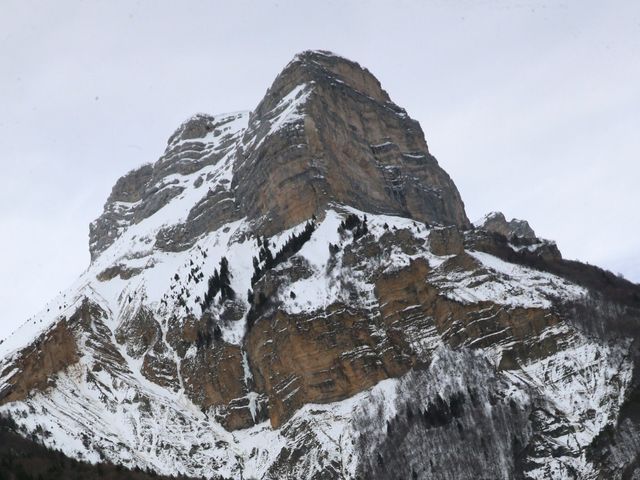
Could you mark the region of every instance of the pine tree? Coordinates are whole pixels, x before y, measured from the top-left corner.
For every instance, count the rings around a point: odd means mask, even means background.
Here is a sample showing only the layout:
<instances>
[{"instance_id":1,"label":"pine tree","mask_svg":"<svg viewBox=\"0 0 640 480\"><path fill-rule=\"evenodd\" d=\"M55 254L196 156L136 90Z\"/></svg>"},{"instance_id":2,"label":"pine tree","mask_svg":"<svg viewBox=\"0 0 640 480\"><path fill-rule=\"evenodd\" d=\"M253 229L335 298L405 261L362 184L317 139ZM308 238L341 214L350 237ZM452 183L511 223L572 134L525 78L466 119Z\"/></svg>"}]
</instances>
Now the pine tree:
<instances>
[{"instance_id":1,"label":"pine tree","mask_svg":"<svg viewBox=\"0 0 640 480\"><path fill-rule=\"evenodd\" d=\"M298 252L302 247L311 237L316 228L316 224L315 219L311 219L305 226L302 232L298 234L291 234L280 250L273 254L269 246L269 242L265 236L257 243L261 246L258 253L258 258L253 257L253 264L254 270L251 281L253 287L266 271L271 269L283 262Z\"/></svg>"},{"instance_id":2,"label":"pine tree","mask_svg":"<svg viewBox=\"0 0 640 480\"><path fill-rule=\"evenodd\" d=\"M219 277L221 297L221 301L228 299L234 299L235 293L231 287L231 283L230 280L232 276L229 269L228 261L225 256L221 258L220 265L220 273Z\"/></svg>"},{"instance_id":3,"label":"pine tree","mask_svg":"<svg viewBox=\"0 0 640 480\"><path fill-rule=\"evenodd\" d=\"M235 299L235 293L231 286L230 280L232 277L226 257L222 257L220 264L220 272L216 269L214 270L214 274L209 278L207 291L205 292L201 307L204 312L211 304L214 300L216 296L220 293L220 303L221 303L228 299Z\"/></svg>"}]
</instances>

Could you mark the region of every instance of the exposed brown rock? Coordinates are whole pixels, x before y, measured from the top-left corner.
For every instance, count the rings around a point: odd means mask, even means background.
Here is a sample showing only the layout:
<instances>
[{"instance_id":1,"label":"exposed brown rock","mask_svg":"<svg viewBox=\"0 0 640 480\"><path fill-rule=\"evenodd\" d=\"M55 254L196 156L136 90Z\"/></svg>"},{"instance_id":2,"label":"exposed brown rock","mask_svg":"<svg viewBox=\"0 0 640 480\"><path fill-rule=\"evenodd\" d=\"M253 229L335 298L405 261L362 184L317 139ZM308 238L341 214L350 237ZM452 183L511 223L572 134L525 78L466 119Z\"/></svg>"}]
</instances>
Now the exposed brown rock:
<instances>
[{"instance_id":1,"label":"exposed brown rock","mask_svg":"<svg viewBox=\"0 0 640 480\"><path fill-rule=\"evenodd\" d=\"M153 172L153 166L148 164L131 171L117 181L105 205L103 214L91 224L89 234L91 258L93 259L116 239L119 234L118 226L123 222L132 221L134 211L127 204L134 203L141 200L146 186L151 180Z\"/></svg>"},{"instance_id":2,"label":"exposed brown rock","mask_svg":"<svg viewBox=\"0 0 640 480\"><path fill-rule=\"evenodd\" d=\"M499 465L501 474L519 479L509 462L531 462L522 471L536 467L536 461L580 456L577 446L554 441L577 432L597 415L592 408L571 419L557 409L548 391L536 394L540 371L545 381L574 376L588 391L613 372L604 402L611 400L607 421L613 422L629 381L637 393L638 380L625 363L636 344L613 341L638 337L638 288L599 269L563 260L555 244L538 238L526 222L494 214L472 230L455 185L430 153L420 126L392 101L372 74L355 63L325 52L304 52L284 68L252 115L193 116L172 135L163 156L155 163L129 173L117 182L100 217L90 226L91 259L108 249L129 227L145 220L177 198L169 213L131 235L132 245L119 244L108 254L113 263L82 285L88 298L68 320L61 319L29 347L17 353L0 374L7 386L0 394L0 404L29 398L30 392L47 389L67 366L78 365L58 385L70 400L84 401L88 391L108 409L136 407L134 447L108 440L94 447L89 438L81 438L85 447L102 453L104 445L121 460L134 462L175 448L159 458L204 463L215 473L220 466L241 477L247 460L264 465L264 478L299 478L307 453L320 468L308 478L341 478L342 438L337 440L341 458L331 457L324 440L315 437L323 428L315 412L290 420L305 404L339 402L391 377L398 377L394 415L378 426L374 422L352 423L365 447L378 453L371 478L414 478L443 470L428 457L441 446L440 461L462 444L479 455L465 460L483 457L487 465ZM223 275L211 281L204 305L199 302L212 267L205 259L230 252L251 255L256 236L275 234L313 218L320 223L329 210L356 218L349 206L373 214L396 214L414 222L375 218L369 224L357 217L357 229L342 224L329 247L326 266L299 255L298 233L276 259L263 249L250 285L246 271L235 273L235 299L226 286L213 295ZM260 447L250 453L231 446L231 435L218 436L218 425L209 423L216 436L187 446L160 441L155 416L176 420L178 434L215 419L227 430L243 429L268 419L287 446L276 452ZM565 283L518 269L489 268L472 250L489 253L507 261L555 273L596 291L611 304L595 296L584 299L577 288L562 296ZM150 268L167 260L164 266L178 265L178 273L161 268L153 272L174 280L163 284L143 275L116 293L112 289L142 272L142 268L126 266L127 261ZM508 291L526 294L527 287L553 305L547 309L509 306ZM526 372L526 364L583 345L592 345L577 368L561 355ZM206 415L185 420L182 392ZM158 402L138 375L179 395L164 395ZM488 450L484 433L491 427L501 457ZM320 299L295 300L311 282ZM325 232L311 240L307 253L326 242ZM387 439L368 442L366 426ZM416 445L425 445L422 459L410 459ZM429 390L438 377L457 381ZM581 327L601 338L586 340L576 325ZM377 391L363 398L380 407ZM244 219L229 241L231 222ZM175 216L173 206L183 202L189 207ZM263 239L274 247L283 239ZM431 435L431 444L415 441ZM534 382L516 381L530 374ZM510 399L507 389L521 392ZM451 468L446 478L459 478ZM600 444L616 443L601 436ZM474 298L495 298L500 304ZM224 234L204 235L222 228Z\"/></svg>"},{"instance_id":3,"label":"exposed brown rock","mask_svg":"<svg viewBox=\"0 0 640 480\"><path fill-rule=\"evenodd\" d=\"M118 264L107 268L96 276L99 281L107 281L111 280L116 277L126 280L131 278L141 273L143 269L139 268L129 268L122 264Z\"/></svg>"},{"instance_id":4,"label":"exposed brown rock","mask_svg":"<svg viewBox=\"0 0 640 480\"><path fill-rule=\"evenodd\" d=\"M173 354L166 344L161 341L156 341L153 348L146 353L144 357L141 372L144 376L153 382L164 387L172 389L176 391L181 387L178 378L178 369Z\"/></svg>"},{"instance_id":5,"label":"exposed brown rock","mask_svg":"<svg viewBox=\"0 0 640 480\"><path fill-rule=\"evenodd\" d=\"M329 203L343 203L373 213L397 214L436 224L470 227L459 193L454 184L429 151L419 124L392 102L375 77L356 63L324 52L305 52L294 59L277 78L262 101L251 114L248 129L230 134L227 125L238 119L239 115L219 116L197 115L183 124L170 138L164 155L155 163L131 172L119 180L107 202L103 213L90 227L90 251L93 259L115 241L126 227L148 218L183 192L184 188L172 174L188 175L231 156L234 166L233 180L231 184L226 180L216 184L191 211L183 223L168 226L156 233L156 247L169 251L180 251L192 246L199 236L245 216L256 221L256 232L271 234L306 220L314 214L321 216ZM280 128L275 128L289 106L284 100L295 89L304 86L296 98L309 95L292 117ZM209 178L196 180L198 188L206 188Z\"/></svg>"},{"instance_id":6,"label":"exposed brown rock","mask_svg":"<svg viewBox=\"0 0 640 480\"><path fill-rule=\"evenodd\" d=\"M478 229L465 232L465 246L470 249L482 251L499 257L511 262L528 264L533 266L536 262L552 264L557 261L562 262L562 256L555 242L543 239L519 237L512 236L509 238L500 233L487 231L483 229ZM522 259L529 259L534 261L529 261L523 262Z\"/></svg>"},{"instance_id":7,"label":"exposed brown rock","mask_svg":"<svg viewBox=\"0 0 640 480\"><path fill-rule=\"evenodd\" d=\"M376 331L364 312L351 310L344 305L333 305L323 312L307 316L300 315L294 316L278 311L256 323L248 335L246 342L257 389L269 397L269 412L272 425L276 427L291 416L299 407L307 403L325 403L344 399L369 387L383 379L404 373L410 365L411 359L395 351L392 343L376 337Z\"/></svg>"},{"instance_id":8,"label":"exposed brown rock","mask_svg":"<svg viewBox=\"0 0 640 480\"><path fill-rule=\"evenodd\" d=\"M78 362L79 355L75 338L67 320L61 319L48 331L44 333L30 345L18 353L16 359L7 369L18 369L8 380L9 387L0 393L0 405L5 403L23 400L34 390L44 390L55 382L55 374L64 369ZM10 372L4 371L2 377Z\"/></svg>"},{"instance_id":9,"label":"exposed brown rock","mask_svg":"<svg viewBox=\"0 0 640 480\"><path fill-rule=\"evenodd\" d=\"M464 249L463 236L457 227L451 226L432 229L429 234L429 246L431 251L436 255L457 255L463 253Z\"/></svg>"},{"instance_id":10,"label":"exposed brown rock","mask_svg":"<svg viewBox=\"0 0 640 480\"><path fill-rule=\"evenodd\" d=\"M160 385L177 390L182 387L193 402L204 410L214 409L216 417L222 424L234 429L248 427L254 424L247 397L248 389L244 378L245 374L242 355L240 347L225 342L213 335L212 319L206 315L199 319L192 316L181 319L173 318L165 341L159 337L151 336L153 348L145 353L142 372L148 379ZM137 322L145 318L147 322L156 320L139 314L133 320ZM125 327L122 332L131 332L134 338L138 338L130 327ZM180 359L180 373L175 361L175 353ZM263 409L258 405L257 410L264 414Z\"/></svg>"},{"instance_id":11,"label":"exposed brown rock","mask_svg":"<svg viewBox=\"0 0 640 480\"><path fill-rule=\"evenodd\" d=\"M239 216L233 193L224 188L220 187L214 190L209 190L202 200L192 208L185 223L164 228L157 233L156 246L164 251L180 251L192 246L196 239L204 233L216 230L226 223L236 220Z\"/></svg>"},{"instance_id":12,"label":"exposed brown rock","mask_svg":"<svg viewBox=\"0 0 640 480\"><path fill-rule=\"evenodd\" d=\"M194 356L183 359L181 366L181 372L186 390L192 400L204 408L226 405L233 400L247 394L244 382L244 371L242 365L242 355L240 347L223 342L214 340L211 345L199 348Z\"/></svg>"},{"instance_id":13,"label":"exposed brown rock","mask_svg":"<svg viewBox=\"0 0 640 480\"><path fill-rule=\"evenodd\" d=\"M232 149L236 147L236 138L227 131L227 125L238 118L239 114L231 114L226 116L196 115L187 121L170 137L167 148L161 158L154 165L146 165L125 175L115 185L105 205L103 214L90 225L90 250L92 260L113 243L127 226L138 223L152 215L184 191L184 186L177 185L177 179L167 180L168 176L177 173L184 175L196 172L205 166L216 164ZM238 218L237 209L232 201L229 209L217 209L222 198L228 199L228 188L224 193L217 192L207 196L202 205L196 206L185 224L169 227L159 234L159 247L169 250L184 249L191 245L195 237L233 219ZM208 133L219 141L214 149L202 140ZM201 216L206 209L206 216Z\"/></svg>"},{"instance_id":14,"label":"exposed brown rock","mask_svg":"<svg viewBox=\"0 0 640 480\"><path fill-rule=\"evenodd\" d=\"M262 227L269 234L294 225L322 212L329 202L343 203L373 213L398 214L429 222L469 226L460 197L452 181L430 154L419 124L393 103L373 75L352 61L321 52L307 52L296 57L276 79L263 100L252 114L244 142L249 146L236 166L233 182L242 211L250 217L269 219ZM307 84L309 97L303 105L300 118L286 127L268 135L271 123L281 112L278 107L283 98L302 84Z\"/></svg>"},{"instance_id":15,"label":"exposed brown rock","mask_svg":"<svg viewBox=\"0 0 640 480\"><path fill-rule=\"evenodd\" d=\"M129 318L122 321L115 332L115 336L118 343L126 345L128 355L137 358L143 354L149 349L154 346L161 336L161 330L160 326L149 309L142 307Z\"/></svg>"},{"instance_id":16,"label":"exposed brown rock","mask_svg":"<svg viewBox=\"0 0 640 480\"><path fill-rule=\"evenodd\" d=\"M260 423L268 419L268 409L267 398L261 394L256 396L253 400L249 396L245 396L233 399L223 406L216 408L215 418L226 428L231 431L250 427L255 424ZM251 405L252 400L255 404Z\"/></svg>"},{"instance_id":17,"label":"exposed brown rock","mask_svg":"<svg viewBox=\"0 0 640 480\"><path fill-rule=\"evenodd\" d=\"M111 340L111 332L103 323L107 313L86 298L69 318L61 318L47 331L27 347L16 354L10 367L18 370L7 380L10 387L0 394L0 403L24 399L33 390L42 390L53 384L57 373L77 363L81 354L91 351L94 358L99 360L100 368L108 368L114 372L128 371L124 360ZM84 351L79 351L79 340L82 336Z\"/></svg>"},{"instance_id":18,"label":"exposed brown rock","mask_svg":"<svg viewBox=\"0 0 640 480\"><path fill-rule=\"evenodd\" d=\"M269 414L273 427L279 426L305 403L327 403L346 398L367 388L383 379L404 374L419 360L428 363L429 353L436 346L429 344L434 328L451 347L484 348L504 343L512 345L508 353L514 365L522 358L544 357L556 351L558 339L549 334L544 341L537 340L542 330L559 322L559 318L546 310L503 307L488 302L477 304L462 304L442 296L436 287L427 282L430 269L425 259L417 259L405 268L380 275L377 279L375 291L380 311L362 311L337 303L320 312L292 316L274 308L261 318L250 330L245 343L254 376L257 390L265 393L269 402ZM455 263L458 268L479 268L475 259L464 254ZM506 358L500 368L506 368Z\"/></svg>"}]
</instances>

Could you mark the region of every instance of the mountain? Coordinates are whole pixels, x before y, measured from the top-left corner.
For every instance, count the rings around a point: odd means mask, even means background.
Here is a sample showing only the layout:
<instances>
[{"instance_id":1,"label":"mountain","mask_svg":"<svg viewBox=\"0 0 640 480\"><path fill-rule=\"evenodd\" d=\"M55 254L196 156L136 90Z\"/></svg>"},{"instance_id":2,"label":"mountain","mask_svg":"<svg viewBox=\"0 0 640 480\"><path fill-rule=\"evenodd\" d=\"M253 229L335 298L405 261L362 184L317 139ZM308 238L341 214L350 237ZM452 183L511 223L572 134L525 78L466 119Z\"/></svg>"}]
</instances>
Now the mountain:
<instances>
[{"instance_id":1,"label":"mountain","mask_svg":"<svg viewBox=\"0 0 640 480\"><path fill-rule=\"evenodd\" d=\"M194 116L176 129L160 159L126 174L116 182L100 217L90 225L91 264L77 281L0 344L0 415L14 420L18 432L76 459L203 478L296 479L634 478L640 474L640 410L637 369L640 308L640 287L596 267L563 259L555 243L537 237L528 223L495 213L472 225L454 183L430 153L419 124L391 100L374 76L356 63L322 50L299 53L281 72L253 112Z\"/></svg>"}]
</instances>

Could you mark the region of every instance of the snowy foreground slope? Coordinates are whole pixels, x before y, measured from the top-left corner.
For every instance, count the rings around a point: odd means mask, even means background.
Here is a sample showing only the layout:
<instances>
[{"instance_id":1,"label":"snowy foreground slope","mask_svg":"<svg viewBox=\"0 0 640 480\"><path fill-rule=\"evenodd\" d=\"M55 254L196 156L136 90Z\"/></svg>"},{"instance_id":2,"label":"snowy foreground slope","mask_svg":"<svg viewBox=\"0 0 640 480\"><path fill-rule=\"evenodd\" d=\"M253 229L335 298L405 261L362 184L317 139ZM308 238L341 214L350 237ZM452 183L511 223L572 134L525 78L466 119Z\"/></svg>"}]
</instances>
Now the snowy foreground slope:
<instances>
[{"instance_id":1,"label":"snowy foreground slope","mask_svg":"<svg viewBox=\"0 0 640 480\"><path fill-rule=\"evenodd\" d=\"M612 281L600 270L562 260L553 243L536 238L529 226L494 215L474 227L467 219L456 187L429 153L419 126L391 101L374 77L356 64L324 52L304 52L285 68L254 112L194 116L176 131L159 161L131 172L117 182L101 217L91 225L92 264L75 283L0 343L0 414L11 415L26 433L73 457L207 478L448 478L620 478L633 472L639 438L635 420L637 287Z\"/></svg>"}]
</instances>

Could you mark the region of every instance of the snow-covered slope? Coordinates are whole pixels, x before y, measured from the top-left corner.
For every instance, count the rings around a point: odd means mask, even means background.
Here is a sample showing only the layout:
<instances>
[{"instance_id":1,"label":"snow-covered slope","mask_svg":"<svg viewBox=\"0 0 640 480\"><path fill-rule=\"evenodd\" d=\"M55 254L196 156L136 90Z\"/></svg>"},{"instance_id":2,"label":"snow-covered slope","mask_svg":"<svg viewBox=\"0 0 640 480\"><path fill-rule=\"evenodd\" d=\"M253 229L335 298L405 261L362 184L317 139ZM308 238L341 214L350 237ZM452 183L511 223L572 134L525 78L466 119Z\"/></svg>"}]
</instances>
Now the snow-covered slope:
<instances>
[{"instance_id":1,"label":"snow-covered slope","mask_svg":"<svg viewBox=\"0 0 640 480\"><path fill-rule=\"evenodd\" d=\"M355 476L365 455L358 443L363 441L358 412L370 412L371 404L380 401L382 409L390 409L383 418L367 419L366 427L384 433L387 421L398 416L394 405L405 403L404 390L415 374L385 381L347 400L321 405L307 404L279 428L272 428L266 420L246 429L230 432L215 420L215 412L204 411L192 402L179 382L168 389L149 380L143 373L141 359L127 354L128 340L121 344L114 338L118 328L143 306L160 319L183 318L190 312L201 313L196 297L204 295L205 282L188 281L192 260L208 278L223 255L232 260L232 288L239 293L251 289L252 259L257 245L245 221L237 221L203 237L190 249L176 254L144 249L136 239L137 233L126 232L94 262L81 279L36 317L2 343L3 354L10 364L11 354L62 318L71 316L83 301L88 299L103 311L105 336L96 338L86 332L81 335L79 362L56 375L55 387L35 393L27 399L3 406L27 432L44 432L43 443L89 461L109 460L131 466L147 467L163 473L238 478L241 470L246 478L277 478L272 469L282 461L283 452L305 447L312 453L303 463L293 462L287 472L308 479L326 463L340 464L340 470ZM552 275L509 264L482 252L469 252L480 264L476 272L450 273L445 268L451 257L434 255L427 247L430 230L424 225L401 217L367 215L370 240L375 243L391 231L408 232L422 248L409 255L396 247L366 261L366 269L339 266L345 247L335 256L336 268L326 269L332 258L328 245L354 242L337 231L342 220L357 210L337 207L329 211L295 258L306 260L312 273L306 278L288 283L286 291L278 292L279 309L292 314L321 311L338 302L349 302L350 287L360 292L358 302L370 310L378 300L369 274L377 269L388 273L405 268L413 261L424 259L434 268L429 280L443 289L441 295L470 305L488 301L504 307L547 308L552 297L571 299L587 294L583 289ZM529 411L538 402L555 412L543 420L546 437L537 442L564 446L571 455L540 459L530 478L557 478L574 469L586 473L592 470L582 451L606 425L615 419L633 370L624 346L610 347L593 341L566 325L544 328L539 337L562 337L563 346L555 354L529 362L516 371L483 373L501 384L502 402L516 402ZM441 356L459 358L470 367L480 358L495 368L513 340L492 345L471 359L451 349L436 330L419 332L420 352L426 357L433 356L427 375L435 376L421 396L422 410L438 395L447 397L470 388L462 378L451 384L458 374ZM241 346L247 326L245 317L221 326L223 340ZM117 371L95 367L103 363L100 342L108 342L125 361ZM143 269L130 279L99 280L100 273L116 263L124 270ZM277 247L291 233L287 231L269 240ZM191 293L182 306L175 300L184 288ZM573 433L554 436L555 428L569 428ZM513 471L505 467L503 478L509 478ZM162 336L167 336L167 324L161 325Z\"/></svg>"}]
</instances>

